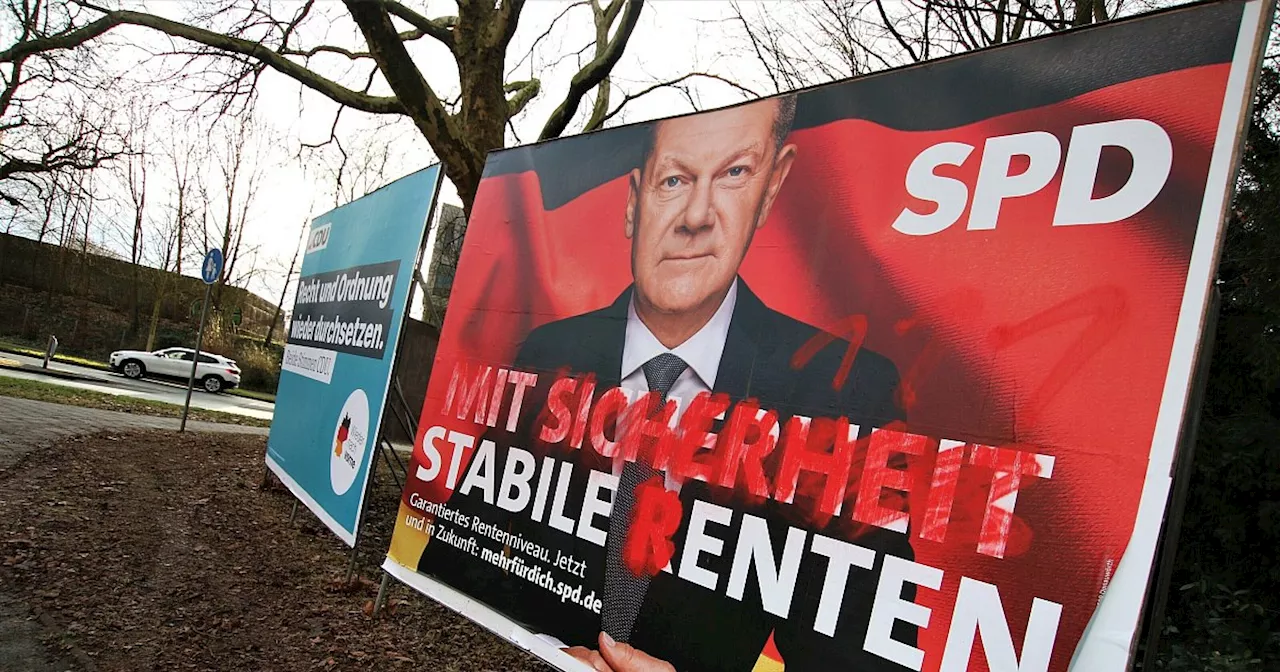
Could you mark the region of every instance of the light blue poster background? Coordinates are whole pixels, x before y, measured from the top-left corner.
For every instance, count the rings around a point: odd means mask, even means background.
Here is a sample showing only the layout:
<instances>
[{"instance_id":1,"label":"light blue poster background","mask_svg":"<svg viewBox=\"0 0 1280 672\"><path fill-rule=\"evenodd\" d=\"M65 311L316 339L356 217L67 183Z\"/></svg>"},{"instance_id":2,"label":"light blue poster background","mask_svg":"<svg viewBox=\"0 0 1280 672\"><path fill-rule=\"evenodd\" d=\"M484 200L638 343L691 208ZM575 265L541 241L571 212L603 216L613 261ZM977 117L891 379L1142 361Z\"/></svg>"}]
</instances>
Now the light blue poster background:
<instances>
[{"instance_id":1,"label":"light blue poster background","mask_svg":"<svg viewBox=\"0 0 1280 672\"><path fill-rule=\"evenodd\" d=\"M417 255L424 237L440 175L438 164L395 181L374 192L313 219L299 278L371 264L399 261L388 306L392 312L384 337L385 348L380 359L316 346L299 346L290 332L268 441L267 464L300 500L348 545L354 545L371 463ZM345 442L337 441L344 418L350 419ZM305 375L297 373L299 361L306 370L328 372ZM317 238L324 238L327 224L327 240L319 250ZM294 323L303 307L295 302Z\"/></svg>"}]
</instances>

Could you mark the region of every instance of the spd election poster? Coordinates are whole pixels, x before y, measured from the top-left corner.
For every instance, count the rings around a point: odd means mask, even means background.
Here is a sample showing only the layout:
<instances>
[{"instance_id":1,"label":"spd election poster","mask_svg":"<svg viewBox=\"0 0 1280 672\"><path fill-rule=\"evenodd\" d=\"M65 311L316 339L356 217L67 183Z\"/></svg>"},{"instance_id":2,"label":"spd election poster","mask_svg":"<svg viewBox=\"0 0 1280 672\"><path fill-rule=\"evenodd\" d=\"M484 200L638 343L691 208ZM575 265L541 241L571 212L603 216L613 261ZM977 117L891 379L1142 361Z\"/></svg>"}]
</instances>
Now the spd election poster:
<instances>
[{"instance_id":1,"label":"spd election poster","mask_svg":"<svg viewBox=\"0 0 1280 672\"><path fill-rule=\"evenodd\" d=\"M1226 0L1180 8L706 112L496 152L488 161L468 230L387 562L386 571L563 669L1117 671L1126 669L1151 573L1240 143L1271 5Z\"/></svg>"},{"instance_id":2,"label":"spd election poster","mask_svg":"<svg viewBox=\"0 0 1280 672\"><path fill-rule=\"evenodd\" d=\"M266 457L266 464L307 507L349 546L355 543L368 478L413 273L439 183L440 172L438 164L412 174L314 219L309 231L289 327Z\"/></svg>"}]
</instances>

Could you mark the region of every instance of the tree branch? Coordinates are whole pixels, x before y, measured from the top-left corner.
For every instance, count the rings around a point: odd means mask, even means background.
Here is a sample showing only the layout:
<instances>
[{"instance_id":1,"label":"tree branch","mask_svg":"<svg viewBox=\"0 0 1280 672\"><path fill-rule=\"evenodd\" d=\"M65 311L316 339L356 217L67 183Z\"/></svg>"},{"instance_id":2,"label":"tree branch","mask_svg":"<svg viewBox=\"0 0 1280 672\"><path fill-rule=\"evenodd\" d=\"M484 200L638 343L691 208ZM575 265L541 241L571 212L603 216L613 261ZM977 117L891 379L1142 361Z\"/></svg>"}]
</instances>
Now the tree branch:
<instances>
[{"instance_id":1,"label":"tree branch","mask_svg":"<svg viewBox=\"0 0 1280 672\"><path fill-rule=\"evenodd\" d=\"M602 8L597 0L591 0L591 6L596 33L593 43L595 47L595 57L600 57L608 45L608 33L622 5L622 0L612 0L607 8ZM596 87L593 105L585 128L594 128L602 124L609 109L611 93L611 77L607 76Z\"/></svg>"},{"instance_id":2,"label":"tree branch","mask_svg":"<svg viewBox=\"0 0 1280 672\"><path fill-rule=\"evenodd\" d=\"M607 118L608 108L611 91L611 82L610 78L606 78L598 87L591 113L584 128L584 132L600 127Z\"/></svg>"},{"instance_id":3,"label":"tree branch","mask_svg":"<svg viewBox=\"0 0 1280 672\"><path fill-rule=\"evenodd\" d=\"M37 161L16 158L11 159L0 165L0 182L14 175L19 174L47 173L69 168L76 170L89 170L97 167L107 161L117 158L120 154L112 153L88 157L66 156L56 156L57 149L46 154L43 160Z\"/></svg>"},{"instance_id":4,"label":"tree branch","mask_svg":"<svg viewBox=\"0 0 1280 672\"><path fill-rule=\"evenodd\" d=\"M436 19L430 19L414 11L394 0L382 0L382 5L387 12L405 21L419 30L444 44L452 51L457 47L452 30L457 24L457 16L447 16Z\"/></svg>"},{"instance_id":5,"label":"tree branch","mask_svg":"<svg viewBox=\"0 0 1280 672\"><path fill-rule=\"evenodd\" d=\"M563 8L559 14L553 19L545 30L538 37L534 39L529 48L517 63L511 67L507 74L508 77L512 76L533 54L539 43L548 38L558 22L571 10L577 7L588 4L589 0L577 0Z\"/></svg>"},{"instance_id":6,"label":"tree branch","mask_svg":"<svg viewBox=\"0 0 1280 672\"><path fill-rule=\"evenodd\" d=\"M920 60L915 51L896 28L888 16L883 4L882 0L875 0L875 4L883 22L884 27L890 32L895 39L903 48L907 53L914 63Z\"/></svg>"},{"instance_id":7,"label":"tree branch","mask_svg":"<svg viewBox=\"0 0 1280 672\"><path fill-rule=\"evenodd\" d=\"M1071 27L1069 21L1050 18L1032 5L1033 0L1023 0L1021 4L1026 11L1027 15L1054 31L1062 30ZM1060 15L1064 11L1060 0L1054 0L1056 8Z\"/></svg>"},{"instance_id":8,"label":"tree branch","mask_svg":"<svg viewBox=\"0 0 1280 672\"><path fill-rule=\"evenodd\" d=\"M719 81L732 87L746 94L752 98L759 98L760 94L736 82L716 74L699 72L692 72L670 80L654 84L633 94L627 94L624 98L612 111L600 118L598 122L594 123L589 122L582 132L589 132L602 127L603 123L614 117L629 103L639 98L649 94L659 89L675 87L682 82L697 77Z\"/></svg>"},{"instance_id":9,"label":"tree branch","mask_svg":"<svg viewBox=\"0 0 1280 672\"><path fill-rule=\"evenodd\" d=\"M217 50L249 57L289 77L340 104L373 114L405 114L405 107L396 96L375 96L359 93L322 76L291 60L261 43L234 37L149 14L124 10L110 10L81 3L106 15L98 21L106 21L109 25L98 33L105 32L108 28L127 24L150 28L171 36L195 42Z\"/></svg>"},{"instance_id":10,"label":"tree branch","mask_svg":"<svg viewBox=\"0 0 1280 672\"><path fill-rule=\"evenodd\" d=\"M540 140L555 138L562 134L576 112L585 94L604 80L621 57L628 41L634 31L645 0L626 0L626 8L622 15L620 25L605 51L586 65L572 78L569 89L564 100L549 117L540 135Z\"/></svg>"},{"instance_id":11,"label":"tree branch","mask_svg":"<svg viewBox=\"0 0 1280 672\"><path fill-rule=\"evenodd\" d=\"M509 118L519 114L540 91L540 79L510 82L504 85L504 92L509 93L515 93L513 97L508 99L509 111Z\"/></svg>"},{"instance_id":12,"label":"tree branch","mask_svg":"<svg viewBox=\"0 0 1280 672\"><path fill-rule=\"evenodd\" d=\"M506 48L516 31L525 2L525 0L504 0L500 9L499 19L502 30L499 39L499 45L505 53Z\"/></svg>"},{"instance_id":13,"label":"tree branch","mask_svg":"<svg viewBox=\"0 0 1280 672\"><path fill-rule=\"evenodd\" d=\"M603 11L606 26L607 25L612 25L621 9L623 5L623 0L611 0L609 5Z\"/></svg>"},{"instance_id":14,"label":"tree branch","mask_svg":"<svg viewBox=\"0 0 1280 672\"><path fill-rule=\"evenodd\" d=\"M740 5L737 0L733 0L730 5L734 12L734 19L740 23L753 50L758 60L765 68L766 74L772 83L775 92L781 91L780 83L774 68L762 48L760 40L743 13Z\"/></svg>"},{"instance_id":15,"label":"tree branch","mask_svg":"<svg viewBox=\"0 0 1280 672\"><path fill-rule=\"evenodd\" d=\"M326 45L320 45L307 50L285 49L280 52L285 55L302 57L308 59L313 57L319 53L332 53L344 56L351 60L368 59L373 57L367 52L354 52L341 47Z\"/></svg>"},{"instance_id":16,"label":"tree branch","mask_svg":"<svg viewBox=\"0 0 1280 672\"><path fill-rule=\"evenodd\" d=\"M332 53L341 55L351 60L371 59L372 55L365 51L352 51L342 47L327 45L320 45L307 50L297 49L283 49L279 52L285 55L302 57L308 59L319 53ZM416 29L400 32L399 37L402 42L409 42L418 40L427 34L423 31Z\"/></svg>"},{"instance_id":17,"label":"tree branch","mask_svg":"<svg viewBox=\"0 0 1280 672\"><path fill-rule=\"evenodd\" d=\"M104 17L78 29L72 30L46 37L21 41L0 53L0 62L11 63L38 53L74 48L107 32L119 24L108 17Z\"/></svg>"},{"instance_id":18,"label":"tree branch","mask_svg":"<svg viewBox=\"0 0 1280 672\"><path fill-rule=\"evenodd\" d=\"M443 104L414 63L404 43L400 41L387 9L383 5L362 0L344 0L349 12L364 36L373 58L396 97L401 109L416 125L433 148L446 148L450 151L459 153L471 151L465 137L459 132ZM459 158L441 156L442 161Z\"/></svg>"}]
</instances>

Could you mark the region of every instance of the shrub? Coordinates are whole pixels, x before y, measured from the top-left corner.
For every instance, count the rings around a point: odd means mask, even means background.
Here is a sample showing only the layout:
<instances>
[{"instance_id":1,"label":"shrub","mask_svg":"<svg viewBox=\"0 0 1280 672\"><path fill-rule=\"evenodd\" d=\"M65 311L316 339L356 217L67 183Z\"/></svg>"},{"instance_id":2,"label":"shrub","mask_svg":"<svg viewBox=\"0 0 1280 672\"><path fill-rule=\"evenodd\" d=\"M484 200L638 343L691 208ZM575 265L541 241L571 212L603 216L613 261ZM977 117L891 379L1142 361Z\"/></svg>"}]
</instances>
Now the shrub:
<instances>
[{"instance_id":1,"label":"shrub","mask_svg":"<svg viewBox=\"0 0 1280 672\"><path fill-rule=\"evenodd\" d=\"M274 393L278 386L283 350L277 347L267 348L260 343L249 339L236 339L234 354L230 356L236 360L241 370L242 381L241 386L247 389L261 392Z\"/></svg>"},{"instance_id":2,"label":"shrub","mask_svg":"<svg viewBox=\"0 0 1280 672\"><path fill-rule=\"evenodd\" d=\"M1232 590L1224 585L1203 580L1181 586L1175 597L1192 611L1194 616L1179 619L1183 624L1182 628L1171 622L1162 630L1163 651L1157 660L1156 669L1174 672L1188 671L1205 672L1250 672L1270 669L1266 662L1268 655L1280 648L1280 634L1273 631L1271 617L1267 609L1256 601L1249 590Z\"/></svg>"}]
</instances>

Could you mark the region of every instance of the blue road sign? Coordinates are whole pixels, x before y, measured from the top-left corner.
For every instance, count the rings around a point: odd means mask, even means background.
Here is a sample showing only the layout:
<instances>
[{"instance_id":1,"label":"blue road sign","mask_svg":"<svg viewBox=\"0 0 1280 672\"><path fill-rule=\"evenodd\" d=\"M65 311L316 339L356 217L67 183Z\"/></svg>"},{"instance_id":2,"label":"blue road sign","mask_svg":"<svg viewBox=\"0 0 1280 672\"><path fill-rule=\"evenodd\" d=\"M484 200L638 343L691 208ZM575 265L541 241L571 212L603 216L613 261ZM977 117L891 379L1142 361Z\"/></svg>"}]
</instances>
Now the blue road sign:
<instances>
[{"instance_id":1,"label":"blue road sign","mask_svg":"<svg viewBox=\"0 0 1280 672\"><path fill-rule=\"evenodd\" d=\"M224 262L222 251L217 248L212 248L207 252L202 265L202 278L205 284L214 284L220 276Z\"/></svg>"}]
</instances>

